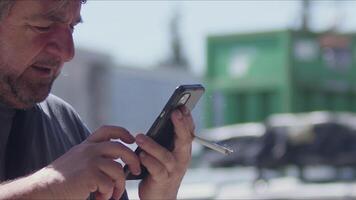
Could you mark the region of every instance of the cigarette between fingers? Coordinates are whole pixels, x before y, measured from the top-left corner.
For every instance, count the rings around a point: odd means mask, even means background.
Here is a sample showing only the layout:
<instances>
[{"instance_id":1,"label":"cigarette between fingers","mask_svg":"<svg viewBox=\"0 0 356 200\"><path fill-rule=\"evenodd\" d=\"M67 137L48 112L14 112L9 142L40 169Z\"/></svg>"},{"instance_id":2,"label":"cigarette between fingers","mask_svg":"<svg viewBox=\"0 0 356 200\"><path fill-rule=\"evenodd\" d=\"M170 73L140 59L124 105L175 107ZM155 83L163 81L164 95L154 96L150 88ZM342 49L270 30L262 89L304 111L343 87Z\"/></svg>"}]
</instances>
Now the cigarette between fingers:
<instances>
[{"instance_id":1,"label":"cigarette between fingers","mask_svg":"<svg viewBox=\"0 0 356 200\"><path fill-rule=\"evenodd\" d=\"M197 142L202 145L218 152L223 154L228 155L234 152L233 149L230 148L225 146L220 145L216 143L200 137L195 135L194 140Z\"/></svg>"}]
</instances>

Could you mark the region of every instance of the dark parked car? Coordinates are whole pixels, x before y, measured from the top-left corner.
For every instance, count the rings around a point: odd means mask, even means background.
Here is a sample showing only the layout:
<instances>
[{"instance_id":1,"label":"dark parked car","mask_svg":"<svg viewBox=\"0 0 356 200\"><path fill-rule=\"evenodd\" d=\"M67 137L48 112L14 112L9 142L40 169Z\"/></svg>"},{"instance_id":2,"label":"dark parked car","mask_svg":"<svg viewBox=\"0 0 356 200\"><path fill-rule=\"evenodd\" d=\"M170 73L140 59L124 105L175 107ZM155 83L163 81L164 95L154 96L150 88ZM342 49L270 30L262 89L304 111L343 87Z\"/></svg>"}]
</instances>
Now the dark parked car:
<instances>
[{"instance_id":1,"label":"dark parked car","mask_svg":"<svg viewBox=\"0 0 356 200\"><path fill-rule=\"evenodd\" d=\"M233 147L236 151L228 157L204 148L200 158L204 164L213 167L254 166L258 172L257 179L268 179L265 170L272 170L283 173L287 167L293 166L299 169L298 175L301 180L306 181L316 181L308 178L304 172L305 168L313 166L327 166L332 167L335 171L334 175L329 181L341 179L347 179L352 180L356 178L354 173L349 173L346 177L342 175L345 168L350 169L356 168L356 118L353 114L345 113L313 112L312 113L290 114L280 114L269 117L264 124L241 124L213 129L201 134L221 143Z\"/></svg>"}]
</instances>

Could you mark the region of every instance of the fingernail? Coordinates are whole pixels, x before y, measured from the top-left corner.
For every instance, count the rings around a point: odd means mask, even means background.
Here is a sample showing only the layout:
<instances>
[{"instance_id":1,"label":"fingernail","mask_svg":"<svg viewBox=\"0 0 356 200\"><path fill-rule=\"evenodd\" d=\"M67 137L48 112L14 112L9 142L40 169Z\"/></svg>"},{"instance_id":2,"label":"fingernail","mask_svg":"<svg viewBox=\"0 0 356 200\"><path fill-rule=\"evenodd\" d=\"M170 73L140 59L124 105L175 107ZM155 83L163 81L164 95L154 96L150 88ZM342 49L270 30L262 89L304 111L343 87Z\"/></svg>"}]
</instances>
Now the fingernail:
<instances>
[{"instance_id":1,"label":"fingernail","mask_svg":"<svg viewBox=\"0 0 356 200\"><path fill-rule=\"evenodd\" d=\"M139 144L143 144L144 142L144 136L140 134L136 136L136 142Z\"/></svg>"},{"instance_id":2,"label":"fingernail","mask_svg":"<svg viewBox=\"0 0 356 200\"><path fill-rule=\"evenodd\" d=\"M133 173L136 175L140 175L141 173L141 169L139 168L137 169L135 169Z\"/></svg>"},{"instance_id":3,"label":"fingernail","mask_svg":"<svg viewBox=\"0 0 356 200\"><path fill-rule=\"evenodd\" d=\"M188 115L190 112L190 111L185 105L182 109L182 111L184 115Z\"/></svg>"},{"instance_id":4,"label":"fingernail","mask_svg":"<svg viewBox=\"0 0 356 200\"><path fill-rule=\"evenodd\" d=\"M175 114L178 119L182 119L183 118L182 113L180 110L176 110L175 113Z\"/></svg>"}]
</instances>

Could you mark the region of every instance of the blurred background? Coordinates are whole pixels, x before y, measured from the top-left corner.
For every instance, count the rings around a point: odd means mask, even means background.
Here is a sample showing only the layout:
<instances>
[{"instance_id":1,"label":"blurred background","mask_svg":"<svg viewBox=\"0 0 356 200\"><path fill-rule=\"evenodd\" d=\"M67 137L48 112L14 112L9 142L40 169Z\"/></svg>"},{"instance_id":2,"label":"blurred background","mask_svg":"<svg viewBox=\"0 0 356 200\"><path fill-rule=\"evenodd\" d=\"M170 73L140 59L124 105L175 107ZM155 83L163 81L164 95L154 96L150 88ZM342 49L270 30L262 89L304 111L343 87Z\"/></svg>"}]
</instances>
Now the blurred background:
<instances>
[{"instance_id":1,"label":"blurred background","mask_svg":"<svg viewBox=\"0 0 356 200\"><path fill-rule=\"evenodd\" d=\"M197 127L196 134L213 141L232 147L235 152L226 156L194 144L192 164L183 181L178 198L183 199L356 199L356 114L356 1L311 1L307 0L253 1L89 1L82 8L83 24L78 25L74 34L77 49L75 58L65 66L53 89L53 93L68 101L78 112L90 129L94 130L103 124L124 126L134 134L146 132L177 85L181 84L200 83L206 87L206 93L193 112ZM127 187L131 199L137 199L137 182L129 180Z\"/></svg>"}]
</instances>

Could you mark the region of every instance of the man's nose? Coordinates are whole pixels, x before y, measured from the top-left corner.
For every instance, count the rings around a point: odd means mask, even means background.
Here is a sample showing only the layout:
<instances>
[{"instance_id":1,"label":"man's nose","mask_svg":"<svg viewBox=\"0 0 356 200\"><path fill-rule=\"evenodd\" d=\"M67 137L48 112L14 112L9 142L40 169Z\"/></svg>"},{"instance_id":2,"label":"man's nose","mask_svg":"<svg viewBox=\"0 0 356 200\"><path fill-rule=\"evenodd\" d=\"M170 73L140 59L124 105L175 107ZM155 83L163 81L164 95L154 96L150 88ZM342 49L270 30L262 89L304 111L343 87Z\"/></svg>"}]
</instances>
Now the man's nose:
<instances>
[{"instance_id":1,"label":"man's nose","mask_svg":"<svg viewBox=\"0 0 356 200\"><path fill-rule=\"evenodd\" d=\"M46 47L46 51L51 54L55 56L60 58L64 62L70 61L74 56L75 52L73 39L72 32L70 29L61 29L63 30L58 30L52 33L49 38L49 41Z\"/></svg>"}]
</instances>

